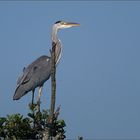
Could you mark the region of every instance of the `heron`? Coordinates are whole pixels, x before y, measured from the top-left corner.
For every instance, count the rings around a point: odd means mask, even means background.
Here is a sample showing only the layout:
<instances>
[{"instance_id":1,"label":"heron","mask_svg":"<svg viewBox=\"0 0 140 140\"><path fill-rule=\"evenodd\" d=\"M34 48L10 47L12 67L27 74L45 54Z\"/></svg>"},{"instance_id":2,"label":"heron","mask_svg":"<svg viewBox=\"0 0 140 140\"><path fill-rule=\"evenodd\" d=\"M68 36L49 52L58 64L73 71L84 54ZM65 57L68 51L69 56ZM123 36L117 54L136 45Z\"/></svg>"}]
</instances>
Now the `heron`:
<instances>
[{"instance_id":1,"label":"heron","mask_svg":"<svg viewBox=\"0 0 140 140\"><path fill-rule=\"evenodd\" d=\"M51 72L51 56L48 56L45 55L41 56L34 61L25 68L24 66L22 74L19 78L18 77L17 84L13 98L13 100L18 100L29 92L32 91L32 103L33 105L34 95L35 90L38 86L38 95L37 102L39 102L42 94L42 89L45 82L50 78ZM76 23L61 21L56 21L52 28L51 38L52 40L52 44L55 44L55 65L57 66L60 60L62 53L62 47L61 42L57 35L57 34L60 29L68 28L76 26L78 26L81 24Z\"/></svg>"}]
</instances>

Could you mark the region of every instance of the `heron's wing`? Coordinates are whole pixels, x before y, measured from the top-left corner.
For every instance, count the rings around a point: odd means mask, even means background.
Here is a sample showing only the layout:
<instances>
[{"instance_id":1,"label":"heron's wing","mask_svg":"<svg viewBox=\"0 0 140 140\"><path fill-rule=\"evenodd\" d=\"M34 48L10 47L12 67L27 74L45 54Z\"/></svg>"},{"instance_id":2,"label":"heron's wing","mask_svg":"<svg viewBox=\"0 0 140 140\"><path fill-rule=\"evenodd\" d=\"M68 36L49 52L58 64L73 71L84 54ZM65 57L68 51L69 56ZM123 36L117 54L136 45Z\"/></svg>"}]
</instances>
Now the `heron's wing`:
<instances>
[{"instance_id":1,"label":"heron's wing","mask_svg":"<svg viewBox=\"0 0 140 140\"><path fill-rule=\"evenodd\" d=\"M50 57L46 56L42 56L36 60L28 66L27 67L26 69L24 66L23 70L23 74L19 77L17 81L17 85L22 85L28 82L35 76L36 76L36 74L42 73L40 72L46 70L46 68L47 68L49 64L48 62L50 59Z\"/></svg>"},{"instance_id":2,"label":"heron's wing","mask_svg":"<svg viewBox=\"0 0 140 140\"><path fill-rule=\"evenodd\" d=\"M32 77L34 73L35 73L38 68L38 67L39 66L36 65L32 66L30 68L30 66L27 68L24 67L23 69L23 73L22 76L19 77L17 81L17 85L25 84L25 83L29 82L29 81Z\"/></svg>"},{"instance_id":3,"label":"heron's wing","mask_svg":"<svg viewBox=\"0 0 140 140\"><path fill-rule=\"evenodd\" d=\"M18 77L17 81L17 85L19 85L20 84L22 80L25 75L26 66L25 68L24 66L22 75L19 76L21 77Z\"/></svg>"},{"instance_id":4,"label":"heron's wing","mask_svg":"<svg viewBox=\"0 0 140 140\"><path fill-rule=\"evenodd\" d=\"M23 69L23 74L19 77L17 81L17 85L25 84L26 83L30 80L30 76L28 75L30 75L30 71L28 70L26 70L25 66Z\"/></svg>"}]
</instances>

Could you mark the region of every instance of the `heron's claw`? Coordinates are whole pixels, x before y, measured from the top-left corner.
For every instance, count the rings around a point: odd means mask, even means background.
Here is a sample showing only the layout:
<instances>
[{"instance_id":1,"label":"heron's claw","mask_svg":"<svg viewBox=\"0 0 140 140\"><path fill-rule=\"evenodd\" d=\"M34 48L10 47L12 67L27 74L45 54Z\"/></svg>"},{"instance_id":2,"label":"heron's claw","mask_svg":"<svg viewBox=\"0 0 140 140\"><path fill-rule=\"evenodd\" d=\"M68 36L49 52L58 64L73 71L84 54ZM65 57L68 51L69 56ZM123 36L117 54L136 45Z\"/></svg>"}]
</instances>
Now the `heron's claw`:
<instances>
[{"instance_id":1,"label":"heron's claw","mask_svg":"<svg viewBox=\"0 0 140 140\"><path fill-rule=\"evenodd\" d=\"M37 109L39 113L40 111L40 107L41 101L39 99L37 102Z\"/></svg>"}]
</instances>

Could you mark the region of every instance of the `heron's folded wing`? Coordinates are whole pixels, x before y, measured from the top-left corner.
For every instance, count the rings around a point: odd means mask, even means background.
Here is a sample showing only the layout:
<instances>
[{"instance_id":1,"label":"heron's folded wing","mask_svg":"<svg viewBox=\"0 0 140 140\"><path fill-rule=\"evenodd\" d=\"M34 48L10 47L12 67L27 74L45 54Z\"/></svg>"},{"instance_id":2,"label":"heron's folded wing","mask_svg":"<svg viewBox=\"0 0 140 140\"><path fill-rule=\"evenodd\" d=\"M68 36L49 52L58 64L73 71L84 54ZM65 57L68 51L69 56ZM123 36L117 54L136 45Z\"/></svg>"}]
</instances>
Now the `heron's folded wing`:
<instances>
[{"instance_id":1,"label":"heron's folded wing","mask_svg":"<svg viewBox=\"0 0 140 140\"><path fill-rule=\"evenodd\" d=\"M30 65L30 66L26 68L24 67L22 76L18 78L17 83L17 85L22 85L28 82L29 82L29 81L35 73L38 68L38 66L36 65Z\"/></svg>"},{"instance_id":2,"label":"heron's folded wing","mask_svg":"<svg viewBox=\"0 0 140 140\"><path fill-rule=\"evenodd\" d=\"M30 71L24 67L23 72L23 74L19 77L17 81L17 85L25 84L26 83L30 80L31 76Z\"/></svg>"}]
</instances>

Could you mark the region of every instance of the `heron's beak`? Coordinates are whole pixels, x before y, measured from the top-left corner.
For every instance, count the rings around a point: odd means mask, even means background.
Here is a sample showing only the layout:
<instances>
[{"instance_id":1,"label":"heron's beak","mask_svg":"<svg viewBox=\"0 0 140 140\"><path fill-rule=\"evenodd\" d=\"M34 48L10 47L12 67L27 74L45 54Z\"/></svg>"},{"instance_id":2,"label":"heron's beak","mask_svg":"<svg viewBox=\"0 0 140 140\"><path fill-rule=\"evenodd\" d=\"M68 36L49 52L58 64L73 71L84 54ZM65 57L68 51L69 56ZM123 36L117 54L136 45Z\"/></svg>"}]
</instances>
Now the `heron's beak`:
<instances>
[{"instance_id":1,"label":"heron's beak","mask_svg":"<svg viewBox=\"0 0 140 140\"><path fill-rule=\"evenodd\" d=\"M67 26L74 27L75 26L79 26L81 25L77 23L73 23L69 22L64 24Z\"/></svg>"}]
</instances>

